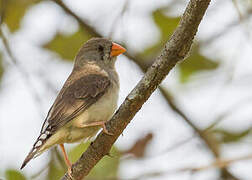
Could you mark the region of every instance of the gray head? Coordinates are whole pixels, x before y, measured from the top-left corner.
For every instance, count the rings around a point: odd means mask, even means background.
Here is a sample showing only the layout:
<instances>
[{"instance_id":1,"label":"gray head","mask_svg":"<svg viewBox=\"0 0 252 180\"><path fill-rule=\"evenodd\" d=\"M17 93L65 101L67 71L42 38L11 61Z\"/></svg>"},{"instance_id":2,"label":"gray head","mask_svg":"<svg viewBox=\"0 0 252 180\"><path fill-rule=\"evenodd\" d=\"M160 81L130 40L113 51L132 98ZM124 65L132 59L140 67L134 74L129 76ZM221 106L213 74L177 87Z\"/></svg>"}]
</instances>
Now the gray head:
<instances>
[{"instance_id":1,"label":"gray head","mask_svg":"<svg viewBox=\"0 0 252 180\"><path fill-rule=\"evenodd\" d=\"M95 61L99 64L104 65L109 67L113 67L117 56L120 54L125 52L126 50L118 44L114 43L110 40L103 38L93 38L89 40L81 47L75 59L75 66L80 67L87 62L94 61Z\"/></svg>"}]
</instances>

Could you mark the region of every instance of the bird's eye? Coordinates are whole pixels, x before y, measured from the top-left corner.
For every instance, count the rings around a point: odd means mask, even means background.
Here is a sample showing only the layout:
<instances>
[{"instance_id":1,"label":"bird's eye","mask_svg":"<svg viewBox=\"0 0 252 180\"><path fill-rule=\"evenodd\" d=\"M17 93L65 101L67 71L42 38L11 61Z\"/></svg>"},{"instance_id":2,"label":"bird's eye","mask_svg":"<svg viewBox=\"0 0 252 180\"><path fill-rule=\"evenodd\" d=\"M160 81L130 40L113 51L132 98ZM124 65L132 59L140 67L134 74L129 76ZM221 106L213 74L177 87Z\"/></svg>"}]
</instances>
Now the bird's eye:
<instances>
[{"instance_id":1,"label":"bird's eye","mask_svg":"<svg viewBox=\"0 0 252 180\"><path fill-rule=\"evenodd\" d=\"M98 48L99 51L103 51L104 50L103 46L99 45Z\"/></svg>"}]
</instances>

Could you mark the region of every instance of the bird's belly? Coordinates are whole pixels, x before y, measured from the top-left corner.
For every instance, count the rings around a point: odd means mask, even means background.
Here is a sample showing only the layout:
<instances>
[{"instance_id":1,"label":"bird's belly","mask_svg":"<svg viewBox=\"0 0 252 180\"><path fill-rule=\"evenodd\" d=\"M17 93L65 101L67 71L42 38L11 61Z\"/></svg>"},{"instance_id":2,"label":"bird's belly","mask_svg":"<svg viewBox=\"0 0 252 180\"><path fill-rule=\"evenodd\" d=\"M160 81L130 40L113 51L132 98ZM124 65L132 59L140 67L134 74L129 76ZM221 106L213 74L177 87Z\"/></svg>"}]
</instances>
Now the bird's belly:
<instances>
[{"instance_id":1,"label":"bird's belly","mask_svg":"<svg viewBox=\"0 0 252 180\"><path fill-rule=\"evenodd\" d=\"M96 133L101 127L88 127L82 128L83 125L88 125L89 123L101 121L109 121L117 107L118 93L118 89L113 87L109 89L107 93L100 98L96 103L92 105L86 110L81 114L74 119L73 119L69 128L68 142L74 142L87 138L94 136Z\"/></svg>"},{"instance_id":2,"label":"bird's belly","mask_svg":"<svg viewBox=\"0 0 252 180\"><path fill-rule=\"evenodd\" d=\"M71 143L86 139L91 137L94 136L101 127L89 127L81 128L82 125L86 125L89 123L99 121L109 121L117 107L118 93L118 89L116 88L111 88L108 93L107 93L99 99L96 103L92 105L86 110L81 114L68 123L69 124L61 128L53 135L47 141L41 150L41 152L55 144L66 143Z\"/></svg>"}]
</instances>

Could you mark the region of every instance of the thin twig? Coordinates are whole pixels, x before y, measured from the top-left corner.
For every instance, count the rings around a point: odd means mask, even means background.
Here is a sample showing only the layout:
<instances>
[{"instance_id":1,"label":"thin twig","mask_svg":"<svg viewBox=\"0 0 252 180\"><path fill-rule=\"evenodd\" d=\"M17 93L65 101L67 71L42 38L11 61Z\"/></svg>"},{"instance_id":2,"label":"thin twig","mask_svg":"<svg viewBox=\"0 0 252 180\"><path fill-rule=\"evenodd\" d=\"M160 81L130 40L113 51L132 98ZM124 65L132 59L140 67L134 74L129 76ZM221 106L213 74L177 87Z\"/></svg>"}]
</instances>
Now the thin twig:
<instances>
[{"instance_id":1,"label":"thin twig","mask_svg":"<svg viewBox=\"0 0 252 180\"><path fill-rule=\"evenodd\" d=\"M252 158L252 154L248 154L248 155L243 156L231 159L215 159L217 160L207 165L205 165L198 167L189 167L181 168L175 171L181 171L179 172L186 171L194 171L192 172L207 170L213 168L223 168L227 167L232 164L238 162L247 160L251 160Z\"/></svg>"}]
</instances>

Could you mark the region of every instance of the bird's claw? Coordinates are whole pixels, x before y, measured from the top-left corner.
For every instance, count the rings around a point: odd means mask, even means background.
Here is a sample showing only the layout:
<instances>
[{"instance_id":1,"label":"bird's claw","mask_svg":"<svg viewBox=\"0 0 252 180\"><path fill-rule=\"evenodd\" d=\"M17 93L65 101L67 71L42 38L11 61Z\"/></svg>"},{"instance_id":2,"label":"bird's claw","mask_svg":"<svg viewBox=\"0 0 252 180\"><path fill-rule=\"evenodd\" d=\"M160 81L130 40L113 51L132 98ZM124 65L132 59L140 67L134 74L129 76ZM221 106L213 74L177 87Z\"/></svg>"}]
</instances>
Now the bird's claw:
<instances>
[{"instance_id":1,"label":"bird's claw","mask_svg":"<svg viewBox=\"0 0 252 180\"><path fill-rule=\"evenodd\" d=\"M72 175L72 168L70 166L68 169L68 174L71 179L74 180L73 176Z\"/></svg>"},{"instance_id":2,"label":"bird's claw","mask_svg":"<svg viewBox=\"0 0 252 180\"><path fill-rule=\"evenodd\" d=\"M102 126L103 130L104 133L112 136L114 134L109 132L108 131L106 127L105 122Z\"/></svg>"}]
</instances>

